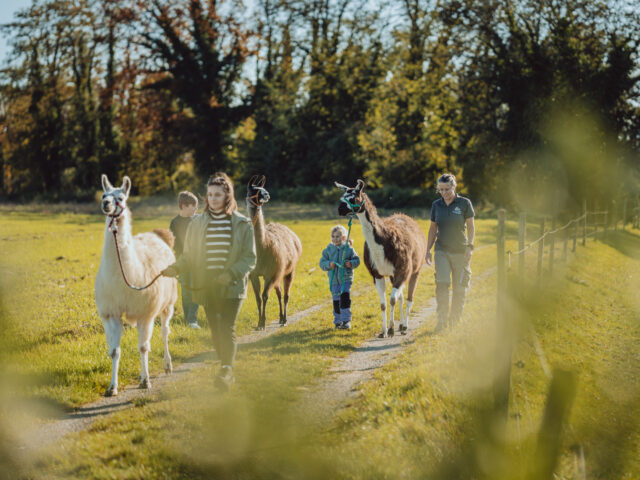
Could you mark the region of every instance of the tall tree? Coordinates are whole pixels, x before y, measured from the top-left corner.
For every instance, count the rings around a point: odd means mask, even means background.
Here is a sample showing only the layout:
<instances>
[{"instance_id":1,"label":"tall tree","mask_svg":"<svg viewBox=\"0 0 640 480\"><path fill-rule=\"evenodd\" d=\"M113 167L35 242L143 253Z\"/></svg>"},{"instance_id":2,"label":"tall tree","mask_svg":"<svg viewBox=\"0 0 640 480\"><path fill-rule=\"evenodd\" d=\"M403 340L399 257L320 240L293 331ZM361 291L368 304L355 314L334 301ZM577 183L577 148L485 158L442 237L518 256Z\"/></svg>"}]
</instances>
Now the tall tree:
<instances>
[{"instance_id":1,"label":"tall tree","mask_svg":"<svg viewBox=\"0 0 640 480\"><path fill-rule=\"evenodd\" d=\"M225 147L230 144L230 134L235 126L250 114L250 95L241 92L242 68L251 52L250 43L252 33L230 14L225 14L225 2L214 0L203 1L165 2L153 0L142 13L142 25L151 26L141 33L141 42L152 65L151 71L160 74L158 79L148 84L146 88L167 89L189 113L182 118L186 124L184 131L189 133L183 140L193 149L197 172L202 175L226 168ZM233 11L233 6L228 6L228 10Z\"/></svg>"},{"instance_id":2,"label":"tall tree","mask_svg":"<svg viewBox=\"0 0 640 480\"><path fill-rule=\"evenodd\" d=\"M441 16L437 2L426 2L419 0L403 0L399 23L392 33L394 41L386 56L387 78L379 84L367 114L366 127L358 134L363 156L367 159L368 175L373 183L380 185L393 183L416 187L432 186L436 173L444 170L455 171L452 155L456 140L453 122L457 109L453 59L456 53L451 44L452 31L450 26Z\"/></svg>"},{"instance_id":3,"label":"tall tree","mask_svg":"<svg viewBox=\"0 0 640 480\"><path fill-rule=\"evenodd\" d=\"M595 189L611 157L618 154L606 150L612 136L629 136L628 129L639 112L629 100L637 93L639 76L634 76L634 53L639 36L637 24L616 12L613 4L568 0L526 0L516 3L505 0L495 0L486 5L468 1L462 8L466 26L479 40L468 49L472 51L460 80L462 107L459 129L463 135L457 157L468 182L476 193L484 193L499 201L505 202L513 191L493 179L504 178L509 170L516 172L516 177L530 184L535 180L552 183L559 180L576 199ZM586 175L586 169L574 160L564 161L558 157L548 136L550 115L561 110L571 110L575 112L572 122L597 125L600 157L592 162L592 174ZM597 119L591 120L585 111L591 111Z\"/></svg>"}]
</instances>

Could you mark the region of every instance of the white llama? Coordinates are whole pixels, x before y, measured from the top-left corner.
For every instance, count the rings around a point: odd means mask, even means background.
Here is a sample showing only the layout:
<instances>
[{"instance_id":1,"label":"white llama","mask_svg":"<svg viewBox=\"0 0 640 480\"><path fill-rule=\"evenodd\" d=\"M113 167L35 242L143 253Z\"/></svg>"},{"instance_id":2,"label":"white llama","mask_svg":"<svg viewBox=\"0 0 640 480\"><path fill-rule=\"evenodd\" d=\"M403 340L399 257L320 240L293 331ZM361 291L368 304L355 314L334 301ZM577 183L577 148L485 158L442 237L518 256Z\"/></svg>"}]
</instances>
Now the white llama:
<instances>
[{"instance_id":1,"label":"white llama","mask_svg":"<svg viewBox=\"0 0 640 480\"><path fill-rule=\"evenodd\" d=\"M118 371L121 352L120 343L123 330L122 318L124 314L127 322L138 329L138 346L141 362L140 388L150 388L148 357L155 318L159 316L161 320L164 349L164 368L166 373L172 372L172 363L168 348L169 323L172 318L177 297L177 282L175 278L159 277L149 288L137 291L127 286L123 277L122 269L131 285L145 286L162 270L176 261L172 250L173 236L167 229L159 229L131 237L131 214L126 204L132 181L125 175L121 188L114 188L103 173L102 178L103 193L101 207L106 217L105 236L102 257L95 284L95 298L98 312L103 322L112 363L111 383L104 396L118 395ZM116 229L121 265L116 248L114 229Z\"/></svg>"}]
</instances>

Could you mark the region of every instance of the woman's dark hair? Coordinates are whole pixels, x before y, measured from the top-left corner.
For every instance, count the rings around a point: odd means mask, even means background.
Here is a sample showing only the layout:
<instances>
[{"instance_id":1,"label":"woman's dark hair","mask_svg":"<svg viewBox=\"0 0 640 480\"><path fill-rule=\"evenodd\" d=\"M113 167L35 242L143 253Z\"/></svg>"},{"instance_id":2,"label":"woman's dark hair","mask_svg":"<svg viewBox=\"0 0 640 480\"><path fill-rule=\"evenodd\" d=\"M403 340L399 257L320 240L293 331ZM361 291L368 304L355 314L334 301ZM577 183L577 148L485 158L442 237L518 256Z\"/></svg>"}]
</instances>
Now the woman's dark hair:
<instances>
[{"instance_id":1,"label":"woman's dark hair","mask_svg":"<svg viewBox=\"0 0 640 480\"><path fill-rule=\"evenodd\" d=\"M228 175L222 172L217 172L211 175L207 183L207 188L210 186L218 186L222 187L226 194L224 213L230 215L237 210L237 203L235 199L233 183L232 182ZM210 210L208 200L206 210Z\"/></svg>"},{"instance_id":2,"label":"woman's dark hair","mask_svg":"<svg viewBox=\"0 0 640 480\"><path fill-rule=\"evenodd\" d=\"M439 177L438 182L439 183L444 183L449 184L453 187L455 188L457 184L456 179L454 175L449 173L444 173Z\"/></svg>"}]
</instances>

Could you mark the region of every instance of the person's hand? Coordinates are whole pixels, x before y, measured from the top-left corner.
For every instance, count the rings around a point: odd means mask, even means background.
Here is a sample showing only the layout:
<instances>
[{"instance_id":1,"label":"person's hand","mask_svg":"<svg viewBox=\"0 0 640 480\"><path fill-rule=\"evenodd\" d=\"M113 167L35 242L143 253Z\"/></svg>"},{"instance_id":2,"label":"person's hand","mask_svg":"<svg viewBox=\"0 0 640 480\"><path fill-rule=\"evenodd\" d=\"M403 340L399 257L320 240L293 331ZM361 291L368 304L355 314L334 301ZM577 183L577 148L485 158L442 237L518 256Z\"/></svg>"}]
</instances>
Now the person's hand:
<instances>
[{"instance_id":1,"label":"person's hand","mask_svg":"<svg viewBox=\"0 0 640 480\"><path fill-rule=\"evenodd\" d=\"M172 266L169 266L161 272L161 275L167 277L177 277L178 273L176 269Z\"/></svg>"},{"instance_id":2,"label":"person's hand","mask_svg":"<svg viewBox=\"0 0 640 480\"><path fill-rule=\"evenodd\" d=\"M229 273L228 272L224 272L217 277L217 282L223 285L227 285L231 283L231 277Z\"/></svg>"},{"instance_id":3,"label":"person's hand","mask_svg":"<svg viewBox=\"0 0 640 480\"><path fill-rule=\"evenodd\" d=\"M346 261L345 263L345 267L348 268L352 268L352 264L351 261Z\"/></svg>"},{"instance_id":4,"label":"person's hand","mask_svg":"<svg viewBox=\"0 0 640 480\"><path fill-rule=\"evenodd\" d=\"M429 267L430 266L433 264L432 255L430 250L428 253L427 251L426 262Z\"/></svg>"},{"instance_id":5,"label":"person's hand","mask_svg":"<svg viewBox=\"0 0 640 480\"><path fill-rule=\"evenodd\" d=\"M332 260L329 265L329 270L333 270L336 266L334 262Z\"/></svg>"}]
</instances>

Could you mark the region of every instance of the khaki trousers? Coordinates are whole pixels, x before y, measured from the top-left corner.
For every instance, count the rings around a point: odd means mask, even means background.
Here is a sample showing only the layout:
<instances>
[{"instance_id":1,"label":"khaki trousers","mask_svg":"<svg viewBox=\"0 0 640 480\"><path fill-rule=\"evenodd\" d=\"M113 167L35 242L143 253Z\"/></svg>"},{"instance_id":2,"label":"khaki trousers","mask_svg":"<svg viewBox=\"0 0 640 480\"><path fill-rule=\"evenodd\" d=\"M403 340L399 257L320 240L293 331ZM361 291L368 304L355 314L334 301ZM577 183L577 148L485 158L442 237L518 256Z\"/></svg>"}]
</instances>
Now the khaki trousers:
<instances>
[{"instance_id":1,"label":"khaki trousers","mask_svg":"<svg viewBox=\"0 0 640 480\"><path fill-rule=\"evenodd\" d=\"M441 326L452 325L460 321L462 314L468 288L469 288L471 276L470 262L466 260L464 253L449 253L442 250L436 249L434 257L437 307L438 324ZM452 291L451 306L449 306L449 285L452 285Z\"/></svg>"}]
</instances>

